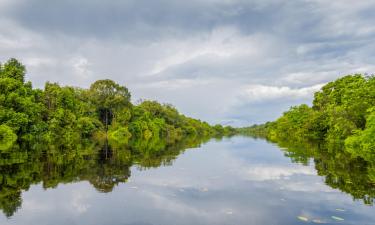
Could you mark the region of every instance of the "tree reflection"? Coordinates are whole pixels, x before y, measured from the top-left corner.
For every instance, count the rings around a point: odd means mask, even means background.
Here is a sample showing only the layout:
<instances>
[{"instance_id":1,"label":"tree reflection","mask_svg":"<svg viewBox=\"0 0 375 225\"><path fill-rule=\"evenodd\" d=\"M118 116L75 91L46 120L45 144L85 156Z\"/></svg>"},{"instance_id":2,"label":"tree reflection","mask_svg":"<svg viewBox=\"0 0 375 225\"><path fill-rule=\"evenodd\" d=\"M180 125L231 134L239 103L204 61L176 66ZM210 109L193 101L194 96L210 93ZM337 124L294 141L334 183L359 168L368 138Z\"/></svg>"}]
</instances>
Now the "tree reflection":
<instances>
[{"instance_id":1,"label":"tree reflection","mask_svg":"<svg viewBox=\"0 0 375 225\"><path fill-rule=\"evenodd\" d=\"M319 176L323 176L325 179L325 183L331 187L342 191L351 195L354 200L362 200L365 204L372 205L374 204L375 194L375 182L374 178L375 166L375 162L362 157L354 156L350 153L345 151L342 146L328 146L322 143L296 142L291 143L280 140L277 143L284 151L285 156L291 158L292 162L301 163L305 165L309 164L311 160L313 161L316 169Z\"/></svg>"},{"instance_id":2,"label":"tree reflection","mask_svg":"<svg viewBox=\"0 0 375 225\"><path fill-rule=\"evenodd\" d=\"M53 145L46 146L38 143L23 143L14 146L6 152L0 153L0 208L7 217L11 217L22 206L22 191L28 190L32 184L36 184L41 183L44 189L55 188L60 184L87 181L99 192L106 193L111 192L118 184L127 182L131 174L130 168L134 165L143 170L156 167L171 165L178 155L188 148L198 147L202 143L208 141L209 138L188 137L176 143L171 144L164 140L157 139L141 140L134 140L126 145L119 145L115 143L108 143L107 139L104 143L90 142L78 143L68 146L75 146L75 148L67 149L65 143L57 143Z\"/></svg>"}]
</instances>

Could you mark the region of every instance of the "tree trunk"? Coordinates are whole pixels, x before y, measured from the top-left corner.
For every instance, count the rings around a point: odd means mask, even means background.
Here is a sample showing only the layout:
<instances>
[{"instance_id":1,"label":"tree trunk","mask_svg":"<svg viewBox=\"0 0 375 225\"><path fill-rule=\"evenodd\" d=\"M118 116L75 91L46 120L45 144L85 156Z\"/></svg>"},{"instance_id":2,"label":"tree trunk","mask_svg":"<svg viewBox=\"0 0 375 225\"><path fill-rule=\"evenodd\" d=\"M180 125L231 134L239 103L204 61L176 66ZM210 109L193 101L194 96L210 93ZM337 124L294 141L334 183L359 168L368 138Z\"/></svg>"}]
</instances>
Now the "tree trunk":
<instances>
[{"instance_id":1,"label":"tree trunk","mask_svg":"<svg viewBox=\"0 0 375 225\"><path fill-rule=\"evenodd\" d=\"M108 159L108 140L106 140L105 145L105 159Z\"/></svg>"},{"instance_id":2,"label":"tree trunk","mask_svg":"<svg viewBox=\"0 0 375 225\"><path fill-rule=\"evenodd\" d=\"M106 114L105 119L106 133L108 130L108 109L106 109L106 110L105 116Z\"/></svg>"}]
</instances>

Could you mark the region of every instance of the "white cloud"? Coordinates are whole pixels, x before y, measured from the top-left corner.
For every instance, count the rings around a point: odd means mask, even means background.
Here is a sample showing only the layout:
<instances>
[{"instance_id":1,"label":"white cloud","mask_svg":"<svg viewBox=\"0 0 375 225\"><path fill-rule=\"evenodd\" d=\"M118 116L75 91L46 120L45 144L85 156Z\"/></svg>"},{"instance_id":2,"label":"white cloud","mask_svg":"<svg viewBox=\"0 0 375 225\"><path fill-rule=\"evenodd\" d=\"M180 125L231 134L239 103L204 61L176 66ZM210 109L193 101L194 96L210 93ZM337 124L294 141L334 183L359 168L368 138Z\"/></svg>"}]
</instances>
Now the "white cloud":
<instances>
[{"instance_id":1,"label":"white cloud","mask_svg":"<svg viewBox=\"0 0 375 225\"><path fill-rule=\"evenodd\" d=\"M221 60L231 60L232 58L245 57L249 60L253 59L254 60L265 55L266 51L276 46L272 46L271 38L261 34L257 34L249 36L243 36L239 30L234 27L226 26L222 27L218 27L208 34L204 34L188 38L182 41L176 40L168 40L160 45L168 49L164 58L161 58L156 61L149 75L161 74L169 69L194 62L196 60L205 60L205 58L215 58ZM210 76L215 76L215 74L207 74ZM173 74L178 76L180 74Z\"/></svg>"},{"instance_id":2,"label":"white cloud","mask_svg":"<svg viewBox=\"0 0 375 225\"><path fill-rule=\"evenodd\" d=\"M285 179L289 179L291 176L296 175L316 175L316 171L313 167L299 166L301 167L280 166L258 165L244 170L243 175L242 175L244 179L258 181L276 180Z\"/></svg>"},{"instance_id":3,"label":"white cloud","mask_svg":"<svg viewBox=\"0 0 375 225\"><path fill-rule=\"evenodd\" d=\"M293 88L286 86L279 87L275 86L257 85L249 85L244 88L244 92L241 97L244 101L251 102L260 102L278 99L293 98L298 99L302 99L311 98L313 95L313 93L321 89L324 84L319 84L309 87L297 88Z\"/></svg>"},{"instance_id":4,"label":"white cloud","mask_svg":"<svg viewBox=\"0 0 375 225\"><path fill-rule=\"evenodd\" d=\"M71 60L71 62L73 66L74 71L75 71L79 78L83 79L87 79L88 76L92 73L89 68L91 64L89 62L87 58L83 57L76 57Z\"/></svg>"},{"instance_id":5,"label":"white cloud","mask_svg":"<svg viewBox=\"0 0 375 225\"><path fill-rule=\"evenodd\" d=\"M87 212L87 210L92 206L85 201L91 197L91 195L86 191L82 191L82 190L80 191L74 191L72 194L72 196L71 205L74 212L80 214Z\"/></svg>"}]
</instances>

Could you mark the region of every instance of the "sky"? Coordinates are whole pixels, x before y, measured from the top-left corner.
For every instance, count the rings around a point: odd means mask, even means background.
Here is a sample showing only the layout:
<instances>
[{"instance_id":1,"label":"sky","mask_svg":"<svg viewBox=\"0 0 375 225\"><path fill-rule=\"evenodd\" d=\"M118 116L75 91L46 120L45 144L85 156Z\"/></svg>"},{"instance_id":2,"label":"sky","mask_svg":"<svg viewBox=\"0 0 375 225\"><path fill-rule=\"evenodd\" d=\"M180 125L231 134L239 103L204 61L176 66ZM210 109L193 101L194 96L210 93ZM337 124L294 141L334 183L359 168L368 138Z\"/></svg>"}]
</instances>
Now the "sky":
<instances>
[{"instance_id":1,"label":"sky","mask_svg":"<svg viewBox=\"0 0 375 225\"><path fill-rule=\"evenodd\" d=\"M350 0L201 0L180 1L176 0L73 0L57 1L51 0L0 0L0 61L3 62L14 56L27 66L27 78L37 88L43 88L45 81L57 82L62 85L88 87L97 79L111 79L129 88L132 94L132 101L137 102L141 99L148 99L171 104L184 114L210 122L236 126L244 126L274 120L293 105L312 102L313 96L324 84L347 74L361 73L373 74L375 70L375 0L354 1Z\"/></svg>"}]
</instances>

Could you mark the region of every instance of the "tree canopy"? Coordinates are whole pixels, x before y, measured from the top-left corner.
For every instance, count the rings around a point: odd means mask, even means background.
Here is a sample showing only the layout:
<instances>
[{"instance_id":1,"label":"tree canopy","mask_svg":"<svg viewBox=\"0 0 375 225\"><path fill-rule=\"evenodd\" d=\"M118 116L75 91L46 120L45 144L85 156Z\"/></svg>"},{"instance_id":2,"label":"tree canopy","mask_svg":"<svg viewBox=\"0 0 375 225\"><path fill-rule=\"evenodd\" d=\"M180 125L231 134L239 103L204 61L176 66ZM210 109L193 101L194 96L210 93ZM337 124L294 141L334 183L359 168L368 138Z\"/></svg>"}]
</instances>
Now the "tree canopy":
<instances>
[{"instance_id":1,"label":"tree canopy","mask_svg":"<svg viewBox=\"0 0 375 225\"><path fill-rule=\"evenodd\" d=\"M327 84L319 91L315 93L312 107L305 105L296 106L292 107L279 118L275 121L259 125L255 125L239 129L240 133L263 137L275 142L289 141L294 140L298 142L309 140L319 141L328 145L332 149L339 147L352 155L352 157L360 157L372 165L371 169L375 172L375 76L365 76L358 74L345 76Z\"/></svg>"},{"instance_id":2,"label":"tree canopy","mask_svg":"<svg viewBox=\"0 0 375 225\"><path fill-rule=\"evenodd\" d=\"M161 104L155 101L144 101L137 105L131 104L131 94L125 86L108 79L100 80L93 83L89 89L67 86L62 86L57 83L46 82L43 90L32 88L31 82L25 82L25 66L15 59L10 59L0 67L0 125L4 132L3 139L30 140L34 139L48 143L61 142L68 146L79 140L90 138L99 139L112 139L117 142L125 144L134 139L141 139L147 141L154 141L158 139L165 139L171 142L177 141L188 135L195 135L212 136L234 133L234 129L229 127L225 129L220 125L212 126L205 122L182 115L172 106L168 104Z\"/></svg>"}]
</instances>

